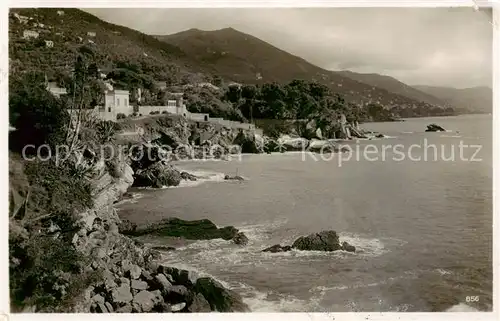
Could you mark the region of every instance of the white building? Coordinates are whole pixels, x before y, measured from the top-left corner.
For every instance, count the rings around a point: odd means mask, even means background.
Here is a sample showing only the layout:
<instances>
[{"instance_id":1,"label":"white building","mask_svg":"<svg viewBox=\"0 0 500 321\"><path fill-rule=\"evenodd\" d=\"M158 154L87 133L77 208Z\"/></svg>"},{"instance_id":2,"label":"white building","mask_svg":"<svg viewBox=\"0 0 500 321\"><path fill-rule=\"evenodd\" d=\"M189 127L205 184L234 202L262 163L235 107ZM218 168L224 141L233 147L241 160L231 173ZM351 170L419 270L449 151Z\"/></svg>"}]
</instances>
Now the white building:
<instances>
[{"instance_id":1,"label":"white building","mask_svg":"<svg viewBox=\"0 0 500 321\"><path fill-rule=\"evenodd\" d=\"M57 14L61 16L64 15L64 11L63 10L59 10L58 9Z\"/></svg>"},{"instance_id":2,"label":"white building","mask_svg":"<svg viewBox=\"0 0 500 321\"><path fill-rule=\"evenodd\" d=\"M23 38L26 39L33 38L37 38L39 37L39 33L35 31L29 30L24 30L23 33Z\"/></svg>"},{"instance_id":3,"label":"white building","mask_svg":"<svg viewBox=\"0 0 500 321\"><path fill-rule=\"evenodd\" d=\"M91 31L87 32L87 36L92 37L96 37L96 32L89 32Z\"/></svg>"},{"instance_id":4,"label":"white building","mask_svg":"<svg viewBox=\"0 0 500 321\"><path fill-rule=\"evenodd\" d=\"M117 114L122 113L128 116L128 115L133 113L133 107L129 103L129 91L125 90L114 90L110 91L105 91L105 102L104 106L107 113L113 113Z\"/></svg>"},{"instance_id":5,"label":"white building","mask_svg":"<svg viewBox=\"0 0 500 321\"><path fill-rule=\"evenodd\" d=\"M52 48L54 46L54 42L50 40L45 40L45 43L46 47Z\"/></svg>"}]
</instances>

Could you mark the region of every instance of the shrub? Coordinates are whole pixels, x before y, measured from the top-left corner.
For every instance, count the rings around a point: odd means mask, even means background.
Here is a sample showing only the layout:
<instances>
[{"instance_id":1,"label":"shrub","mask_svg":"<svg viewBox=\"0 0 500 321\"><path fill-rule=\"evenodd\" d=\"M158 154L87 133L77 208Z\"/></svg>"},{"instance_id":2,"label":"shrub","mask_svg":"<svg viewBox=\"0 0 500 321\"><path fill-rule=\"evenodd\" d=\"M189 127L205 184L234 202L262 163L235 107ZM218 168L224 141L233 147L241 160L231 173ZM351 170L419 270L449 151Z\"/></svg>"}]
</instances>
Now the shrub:
<instances>
[{"instance_id":1,"label":"shrub","mask_svg":"<svg viewBox=\"0 0 500 321\"><path fill-rule=\"evenodd\" d=\"M132 115L133 117L137 117L139 114L136 112L135 111Z\"/></svg>"},{"instance_id":2,"label":"shrub","mask_svg":"<svg viewBox=\"0 0 500 321\"><path fill-rule=\"evenodd\" d=\"M161 115L162 114L167 114L169 112L165 111L162 111Z\"/></svg>"},{"instance_id":3,"label":"shrub","mask_svg":"<svg viewBox=\"0 0 500 321\"><path fill-rule=\"evenodd\" d=\"M66 129L69 123L70 118L66 110L66 106L62 100L56 98L43 87L43 77L37 74L27 74L20 78L9 79L9 121L17 130L10 135L10 150L21 151L23 147L29 144L33 144L37 147L44 144L48 144L53 148L58 145L64 144L66 139Z\"/></svg>"},{"instance_id":4,"label":"shrub","mask_svg":"<svg viewBox=\"0 0 500 321\"><path fill-rule=\"evenodd\" d=\"M117 119L123 119L127 117L124 113L118 113L117 115Z\"/></svg>"},{"instance_id":5,"label":"shrub","mask_svg":"<svg viewBox=\"0 0 500 321\"><path fill-rule=\"evenodd\" d=\"M117 123L112 121L101 121L97 123L96 128L98 136L99 142L100 144L104 144L113 141L115 135L121 128L120 124Z\"/></svg>"},{"instance_id":6,"label":"shrub","mask_svg":"<svg viewBox=\"0 0 500 321\"><path fill-rule=\"evenodd\" d=\"M38 311L55 312L62 310L60 306L69 301L91 284L96 277L93 272L84 272L83 267L87 264L87 259L77 252L71 243L59 238L55 239L46 235L34 235L29 239L10 238L9 246L11 262L10 267L10 287L13 310L21 309L26 305L36 305Z\"/></svg>"}]
</instances>

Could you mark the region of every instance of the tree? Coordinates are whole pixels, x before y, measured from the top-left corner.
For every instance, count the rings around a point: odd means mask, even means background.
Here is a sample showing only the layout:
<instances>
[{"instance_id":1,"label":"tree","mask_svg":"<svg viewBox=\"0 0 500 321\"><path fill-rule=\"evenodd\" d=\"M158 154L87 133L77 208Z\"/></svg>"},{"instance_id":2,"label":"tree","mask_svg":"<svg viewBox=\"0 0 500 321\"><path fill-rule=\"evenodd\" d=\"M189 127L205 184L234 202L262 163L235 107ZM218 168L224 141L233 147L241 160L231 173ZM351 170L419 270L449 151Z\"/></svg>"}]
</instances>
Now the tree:
<instances>
[{"instance_id":1,"label":"tree","mask_svg":"<svg viewBox=\"0 0 500 321\"><path fill-rule=\"evenodd\" d=\"M32 144L38 147L44 144L48 144L53 151L57 145L65 143L65 139L66 127L69 121L69 116L66 109L67 107L62 100L58 99L45 89L44 75L38 73L29 73L20 77L12 76L9 82L9 118L10 124L18 129L11 134L10 148L20 152L25 145Z\"/></svg>"}]
</instances>

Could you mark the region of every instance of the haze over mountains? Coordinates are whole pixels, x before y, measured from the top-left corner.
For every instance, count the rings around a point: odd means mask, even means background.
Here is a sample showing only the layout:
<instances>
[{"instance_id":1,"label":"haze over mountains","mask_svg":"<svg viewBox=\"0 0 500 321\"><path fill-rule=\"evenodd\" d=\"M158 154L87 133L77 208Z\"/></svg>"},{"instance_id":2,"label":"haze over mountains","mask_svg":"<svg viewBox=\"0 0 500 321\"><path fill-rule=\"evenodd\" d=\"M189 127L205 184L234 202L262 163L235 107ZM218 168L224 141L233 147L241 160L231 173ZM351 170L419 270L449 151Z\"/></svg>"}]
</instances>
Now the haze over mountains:
<instances>
[{"instance_id":1,"label":"haze over mountains","mask_svg":"<svg viewBox=\"0 0 500 321\"><path fill-rule=\"evenodd\" d=\"M21 71L31 69L43 71L51 75L70 72L78 46L85 45L95 52L100 67L104 70L109 70L126 67L136 69L149 81L153 80L180 79L187 76L190 82L209 81L214 74L229 82L254 83L274 82L285 83L295 79L314 80L325 84L335 92L344 95L346 100L361 103L376 102L388 107L401 105L410 107L429 108L433 106L466 108L470 111L491 112L491 88L473 88L465 90L409 86L391 77L375 74L363 74L346 71L331 71L321 68L255 37L231 28L209 31L190 29L176 34L151 36L129 28L106 22L86 12L76 9L64 9L65 16L57 15L57 9L16 9L11 11L35 18L28 27L40 31L40 41L45 39L54 41L54 48L46 48L44 44L29 42L22 39L22 33L27 27L11 15L9 27L11 70ZM88 37L87 31L93 31L97 33L96 37Z\"/></svg>"}]
</instances>

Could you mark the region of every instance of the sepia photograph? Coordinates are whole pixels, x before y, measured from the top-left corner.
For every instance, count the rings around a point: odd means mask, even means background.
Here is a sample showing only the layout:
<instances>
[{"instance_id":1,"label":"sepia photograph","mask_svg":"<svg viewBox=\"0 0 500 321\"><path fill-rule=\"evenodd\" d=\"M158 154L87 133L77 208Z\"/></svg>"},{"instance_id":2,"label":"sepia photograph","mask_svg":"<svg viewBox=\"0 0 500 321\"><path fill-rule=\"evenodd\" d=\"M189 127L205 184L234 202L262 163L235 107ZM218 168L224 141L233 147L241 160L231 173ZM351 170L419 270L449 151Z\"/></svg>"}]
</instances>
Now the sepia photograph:
<instances>
[{"instance_id":1,"label":"sepia photograph","mask_svg":"<svg viewBox=\"0 0 500 321\"><path fill-rule=\"evenodd\" d=\"M8 8L8 136L8 280L8 303L11 313L108 313L325 312L493 312L493 62L494 9L470 5L466 7L199 8L53 8Z\"/></svg>"}]
</instances>

